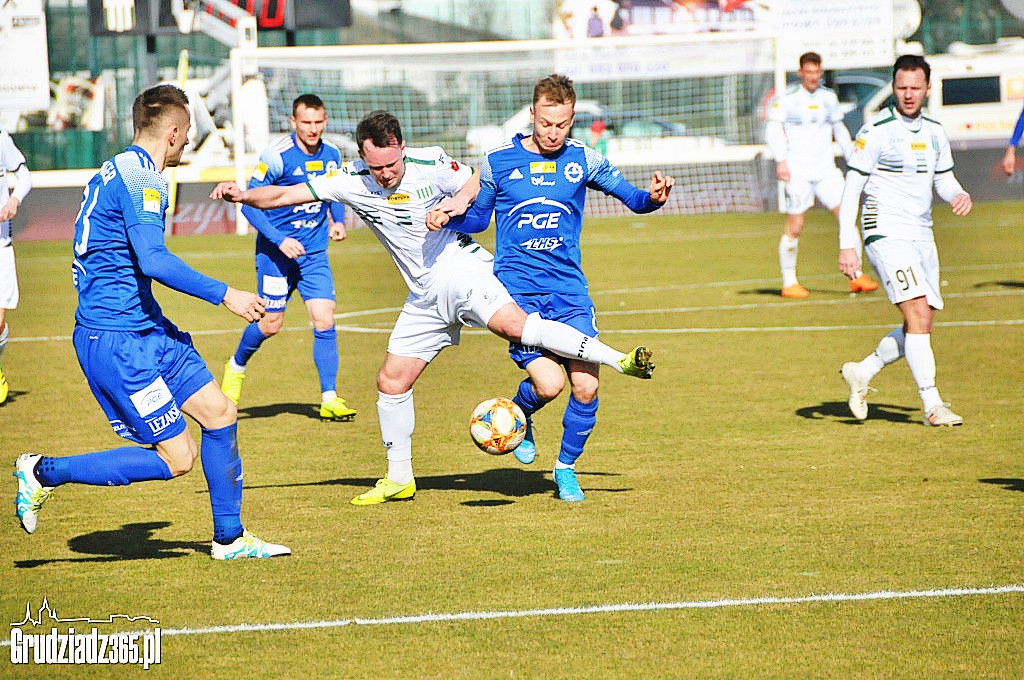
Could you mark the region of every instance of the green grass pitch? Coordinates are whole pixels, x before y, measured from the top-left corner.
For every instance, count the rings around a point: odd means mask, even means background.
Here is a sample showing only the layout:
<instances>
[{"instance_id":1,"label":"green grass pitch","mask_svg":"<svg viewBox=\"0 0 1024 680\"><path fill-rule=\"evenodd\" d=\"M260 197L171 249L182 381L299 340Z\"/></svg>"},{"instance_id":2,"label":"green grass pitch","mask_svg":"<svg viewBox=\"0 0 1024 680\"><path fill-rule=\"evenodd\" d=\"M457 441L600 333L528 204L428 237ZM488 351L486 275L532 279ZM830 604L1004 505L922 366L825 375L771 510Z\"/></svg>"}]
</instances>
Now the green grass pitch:
<instances>
[{"instance_id":1,"label":"green grass pitch","mask_svg":"<svg viewBox=\"0 0 1024 680\"><path fill-rule=\"evenodd\" d=\"M330 248L338 295L341 394L360 412L353 423L322 423L314 416L319 397L306 309L293 298L282 334L266 343L250 364L238 425L247 486L242 517L254 534L292 546L292 558L216 564L207 556L212 523L201 469L173 481L118 488L62 487L42 510L37 534L25 536L13 515L14 479L6 476L7 519L0 527L0 613L13 624L45 598L63 616L146 615L160 621L163 659L146 677L391 678L1018 678L1024 676L1024 471L1021 416L1024 367L1024 250L1017 203L990 203L959 220L942 204L935 210L946 305L933 332L940 390L966 422L958 429L927 429L906 363L890 366L874 380L868 421L852 421L838 370L843 361L862 359L900 318L881 291L852 297L836 267L837 230L830 213L812 210L801 242L799 275L812 294L805 302L780 299L776 249L783 219L775 214L591 219L584 228L584 258L604 340L620 348L649 343L658 367L652 382L633 380L603 369L598 424L578 468L586 502L571 505L555 499L550 472L557 450L565 395L537 415L538 460L530 467L479 452L467 436L469 411L483 398L512 394L521 376L498 337L466 330L461 346L444 351L417 384L414 462L419 490L413 501L358 508L348 503L386 470L376 419L374 377L406 291L390 259L366 229ZM83 379L70 342L75 301L70 276L70 242L16 244L22 298L2 364L13 393L0 412L0 451L9 466L22 451L64 455L119 446ZM243 323L223 310L161 288L156 293L169 317L189 332L218 380ZM252 238L209 236L172 239L171 248L200 270L248 290L253 287ZM140 677L138 666L19 667L0 657L0 677Z\"/></svg>"}]
</instances>

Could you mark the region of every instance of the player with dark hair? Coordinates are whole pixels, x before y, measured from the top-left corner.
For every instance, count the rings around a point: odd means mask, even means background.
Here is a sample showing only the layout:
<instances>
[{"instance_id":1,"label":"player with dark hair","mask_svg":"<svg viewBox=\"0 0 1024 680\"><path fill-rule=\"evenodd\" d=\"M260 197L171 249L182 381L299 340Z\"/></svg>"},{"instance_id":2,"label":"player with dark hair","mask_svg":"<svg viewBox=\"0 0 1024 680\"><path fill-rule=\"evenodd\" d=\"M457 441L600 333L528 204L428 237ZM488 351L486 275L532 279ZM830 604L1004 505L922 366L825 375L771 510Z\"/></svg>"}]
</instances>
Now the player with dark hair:
<instances>
[{"instance_id":1,"label":"player with dark hair","mask_svg":"<svg viewBox=\"0 0 1024 680\"><path fill-rule=\"evenodd\" d=\"M238 290L197 272L167 250L164 240L164 213L168 205L167 184L160 171L177 165L187 142L190 118L186 94L172 85L160 85L138 95L133 108L135 134L131 147L105 162L87 185L75 225L73 275L78 297L73 343L88 384L116 433L138 445L63 457L23 454L16 460L16 512L26 532L36 531L39 511L57 486L68 483L115 486L150 480L167 480L191 471L197 454L196 443L186 426L185 413L202 426L201 458L210 494L214 528L211 555L214 559L259 558L290 554L288 547L265 542L244 529L240 517L243 485L242 464L237 445L236 406L222 393L188 335L166 318L152 294L152 281L219 306L251 322L264 316L264 302L255 294Z\"/></svg>"},{"instance_id":2,"label":"player with dark hair","mask_svg":"<svg viewBox=\"0 0 1024 680\"><path fill-rule=\"evenodd\" d=\"M964 421L942 399L936 385L936 363L930 340L935 311L944 308L940 288L939 263L932 218L933 191L950 204L954 215L965 216L972 210L972 199L953 175L953 160L949 142L941 124L921 113L930 89L930 65L920 55L903 55L896 60L893 71L895 104L880 112L857 133L840 207L838 269L852 279L861 268L858 248L863 237L863 249L883 283L890 302L899 307L904 323L883 337L874 352L859 362L846 362L840 372L849 388L849 406L854 417L861 421L869 415L866 398L870 380L885 366L905 357L923 403L926 426L959 426ZM858 233L856 221L859 208L862 233Z\"/></svg>"},{"instance_id":3,"label":"player with dark hair","mask_svg":"<svg viewBox=\"0 0 1024 680\"><path fill-rule=\"evenodd\" d=\"M481 191L469 212L458 216L456 210L432 212L427 224L472 233L485 230L494 214L496 225L495 273L525 312L569 324L587 336L598 336L594 307L582 269L580 246L586 191L589 186L616 197L635 213L651 213L666 204L675 179L656 170L647 192L632 186L604 156L568 135L572 128L576 95L572 80L556 73L536 83L531 110L533 132L529 137L518 133L511 141L488 152L481 170ZM597 421L599 365L583 357L564 357L524 340L512 339L510 356L529 376L520 384L514 399L528 417L528 438L513 452L523 464L533 462L536 451L531 415L559 395L569 380L571 392L563 419L563 435L553 474L561 500L578 501L585 499L574 472L576 463Z\"/></svg>"},{"instance_id":4,"label":"player with dark hair","mask_svg":"<svg viewBox=\"0 0 1024 680\"><path fill-rule=\"evenodd\" d=\"M428 231L425 215L446 197L451 197L450 209L464 211L480 187L472 170L449 157L440 147L411 148L405 145L398 119L386 112L377 110L360 122L355 132L361 160L345 164L337 174L316 177L303 184L286 187L266 186L241 191L234 183L221 183L210 196L266 209L316 200L340 201L349 205L368 225L393 258L410 291L390 337L385 360L377 375L379 424L388 462L387 474L372 489L352 499L354 505L368 505L411 498L416 490L412 467L412 437L415 421L413 386L428 364L446 347L458 344L463 325L485 327L503 338L549 349L559 354L614 366L617 371L641 378L651 378L650 351L641 346L626 355L568 325L527 314L517 306L492 271L492 256L469 237L450 230Z\"/></svg>"},{"instance_id":5,"label":"player with dark hair","mask_svg":"<svg viewBox=\"0 0 1024 680\"><path fill-rule=\"evenodd\" d=\"M814 52L806 52L800 56L797 74L800 81L774 100L768 114L766 141L776 161L776 176L785 186L786 219L778 250L782 281L781 296L788 298L805 298L811 293L799 283L796 273L799 239L804 225L806 211L813 206L816 198L838 217L838 208L843 189L843 175L836 165L833 150L833 138L847 159L853 149L850 134L845 125L836 93L821 84L823 73L821 56ZM878 283L861 274L849 282L850 292L868 292L877 289Z\"/></svg>"},{"instance_id":6,"label":"player with dark hair","mask_svg":"<svg viewBox=\"0 0 1024 680\"><path fill-rule=\"evenodd\" d=\"M339 361L334 315L335 307L335 288L327 254L328 239L340 241L347 237L342 204L313 201L308 203L263 211L245 205L241 211L257 231L255 256L258 294L268 302L266 316L246 326L234 355L226 362L222 384L223 392L237 404L240 399L247 363L264 341L280 332L288 299L297 288L305 302L313 328L312 353L319 378L321 395L320 418L350 420L357 414L335 390ZM336 171L342 162L339 149L322 138L328 120L324 102L314 94L303 94L294 100L290 122L294 132L276 142L263 152L248 186L252 188L267 185L292 186Z\"/></svg>"}]
</instances>

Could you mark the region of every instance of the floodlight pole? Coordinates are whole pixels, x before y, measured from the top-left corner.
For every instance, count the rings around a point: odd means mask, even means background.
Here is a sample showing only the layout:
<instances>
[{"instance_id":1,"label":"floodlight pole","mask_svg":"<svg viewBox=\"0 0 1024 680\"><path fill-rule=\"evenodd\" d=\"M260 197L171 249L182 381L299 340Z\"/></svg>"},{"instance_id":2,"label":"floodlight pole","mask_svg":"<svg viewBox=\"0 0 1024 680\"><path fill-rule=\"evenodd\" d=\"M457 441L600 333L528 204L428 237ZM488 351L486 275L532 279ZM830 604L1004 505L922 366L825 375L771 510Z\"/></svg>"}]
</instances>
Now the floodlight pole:
<instances>
[{"instance_id":1,"label":"floodlight pole","mask_svg":"<svg viewBox=\"0 0 1024 680\"><path fill-rule=\"evenodd\" d=\"M254 51L257 46L257 23L255 17L228 0L172 0L172 10L180 31L186 33L196 30L203 32L231 48L229 55L230 65L232 119L232 142L235 176L235 180L239 187L244 187L246 183L245 148L245 121L238 98L245 77L255 75L257 69ZM236 233L243 235L248 234L248 223L241 211L241 204L235 204Z\"/></svg>"}]
</instances>

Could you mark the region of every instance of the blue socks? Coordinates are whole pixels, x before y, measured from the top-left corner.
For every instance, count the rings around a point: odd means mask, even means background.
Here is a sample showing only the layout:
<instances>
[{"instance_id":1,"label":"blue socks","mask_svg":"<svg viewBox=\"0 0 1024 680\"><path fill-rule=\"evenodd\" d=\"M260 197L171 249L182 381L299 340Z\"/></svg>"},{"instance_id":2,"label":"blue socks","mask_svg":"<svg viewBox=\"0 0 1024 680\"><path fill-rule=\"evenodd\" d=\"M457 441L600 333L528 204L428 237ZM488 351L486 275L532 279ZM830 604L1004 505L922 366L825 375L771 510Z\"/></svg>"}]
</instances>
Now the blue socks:
<instances>
[{"instance_id":1,"label":"blue socks","mask_svg":"<svg viewBox=\"0 0 1024 680\"><path fill-rule=\"evenodd\" d=\"M561 443L561 448L558 458L558 463L568 466L572 466L582 453L587 440L596 424L596 414L598 407L599 399L595 398L593 402L587 404L577 401L571 394L562 420L563 428L563 435Z\"/></svg>"},{"instance_id":2,"label":"blue socks","mask_svg":"<svg viewBox=\"0 0 1024 680\"><path fill-rule=\"evenodd\" d=\"M520 382L516 395L512 399L524 412L528 417L543 407L546 402L541 401L535 391L532 381L528 378Z\"/></svg>"},{"instance_id":3,"label":"blue socks","mask_svg":"<svg viewBox=\"0 0 1024 680\"><path fill-rule=\"evenodd\" d=\"M243 529L240 518L243 482L242 477L242 464L237 445L237 422L229 426L214 430L203 428L200 450L200 456L209 491L214 525L214 540L220 543L227 544L243 534Z\"/></svg>"},{"instance_id":4,"label":"blue socks","mask_svg":"<svg viewBox=\"0 0 1024 680\"><path fill-rule=\"evenodd\" d=\"M336 331L334 327L327 330L313 330L313 359L320 378L321 392L332 391L336 389L336 380L339 364L339 357L336 338Z\"/></svg>"},{"instance_id":5,"label":"blue socks","mask_svg":"<svg viewBox=\"0 0 1024 680\"><path fill-rule=\"evenodd\" d=\"M55 458L42 456L36 467L36 477L42 485L50 487L70 482L104 486L120 486L142 481L172 479L172 474L167 464L154 449L135 446L128 446L108 450Z\"/></svg>"},{"instance_id":6,"label":"blue socks","mask_svg":"<svg viewBox=\"0 0 1024 680\"><path fill-rule=\"evenodd\" d=\"M41 457L34 472L42 486L52 487L67 483L77 483L105 486L116 486L151 480L170 480L172 476L169 467L153 448L128 446L119 448L63 457ZM200 452L204 472L209 490L214 526L214 540L227 544L243 534L243 529L240 518L243 482L242 477L242 464L237 445L237 422L229 426L214 430L203 428Z\"/></svg>"},{"instance_id":7,"label":"blue socks","mask_svg":"<svg viewBox=\"0 0 1024 680\"><path fill-rule=\"evenodd\" d=\"M234 356L235 364L241 367L246 365L248 361L261 345L269 336L264 335L259 328L258 322L251 322L245 329L240 340Z\"/></svg>"}]
</instances>

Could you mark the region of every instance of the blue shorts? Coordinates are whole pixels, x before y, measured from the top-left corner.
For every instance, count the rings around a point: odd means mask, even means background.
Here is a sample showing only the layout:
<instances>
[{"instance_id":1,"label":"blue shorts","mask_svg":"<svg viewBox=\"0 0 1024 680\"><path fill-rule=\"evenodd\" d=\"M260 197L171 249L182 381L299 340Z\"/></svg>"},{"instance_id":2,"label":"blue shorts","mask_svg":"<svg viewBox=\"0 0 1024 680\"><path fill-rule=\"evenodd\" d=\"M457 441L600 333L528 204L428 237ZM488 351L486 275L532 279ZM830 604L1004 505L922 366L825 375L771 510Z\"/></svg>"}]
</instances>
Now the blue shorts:
<instances>
[{"instance_id":1,"label":"blue shorts","mask_svg":"<svg viewBox=\"0 0 1024 680\"><path fill-rule=\"evenodd\" d=\"M512 294L513 299L528 314L537 312L545 319L564 323L589 336L598 337L594 305L587 294L553 294ZM539 347L527 346L511 341L508 354L521 369L538 357L546 356L562 363L570 360L553 354Z\"/></svg>"},{"instance_id":2,"label":"blue shorts","mask_svg":"<svg viewBox=\"0 0 1024 680\"><path fill-rule=\"evenodd\" d=\"M142 331L95 330L76 325L73 334L73 343L82 369L92 391L117 435L140 444L149 445L169 439L185 431L186 423L179 406L214 379L205 362L194 347L190 336L165 319L163 326Z\"/></svg>"},{"instance_id":3,"label":"blue shorts","mask_svg":"<svg viewBox=\"0 0 1024 680\"><path fill-rule=\"evenodd\" d=\"M257 246L255 260L256 266L258 294L269 302L266 306L267 312L283 312L293 291L297 288L303 300L318 299L335 300L335 291L333 278L326 251L305 254L295 259L288 258L271 241L265 241L268 247Z\"/></svg>"}]
</instances>

